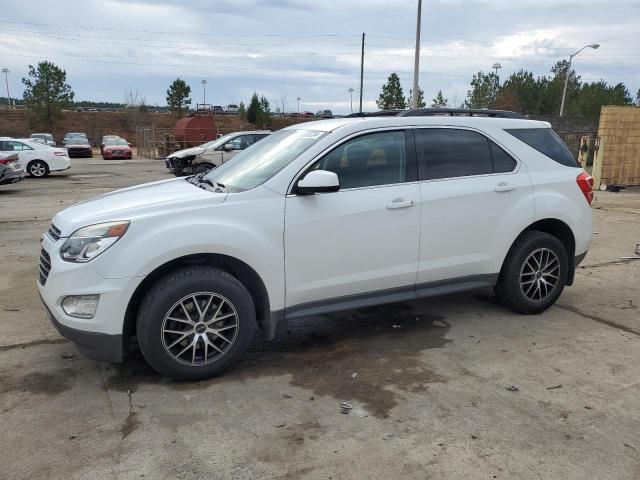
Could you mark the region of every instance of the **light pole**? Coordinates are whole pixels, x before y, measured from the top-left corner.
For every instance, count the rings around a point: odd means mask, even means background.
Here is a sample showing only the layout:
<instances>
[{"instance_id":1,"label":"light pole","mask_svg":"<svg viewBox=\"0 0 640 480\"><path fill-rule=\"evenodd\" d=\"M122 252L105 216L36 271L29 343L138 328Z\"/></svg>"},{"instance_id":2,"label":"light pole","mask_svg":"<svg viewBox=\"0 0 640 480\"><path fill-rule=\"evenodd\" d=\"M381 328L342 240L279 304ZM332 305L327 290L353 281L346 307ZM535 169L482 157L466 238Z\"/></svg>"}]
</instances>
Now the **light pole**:
<instances>
[{"instance_id":1,"label":"light pole","mask_svg":"<svg viewBox=\"0 0 640 480\"><path fill-rule=\"evenodd\" d=\"M584 46L576 52L570 55L569 62L567 68L565 72L565 79L562 98L560 111L560 115L562 118L564 111L564 107L568 82L569 77L571 69L572 59L582 51L586 48L598 49L601 46L598 44L590 44Z\"/></svg>"},{"instance_id":2,"label":"light pole","mask_svg":"<svg viewBox=\"0 0 640 480\"><path fill-rule=\"evenodd\" d=\"M203 79L201 82L201 83L203 87L203 105L206 105L206 88L207 80Z\"/></svg>"},{"instance_id":3,"label":"light pole","mask_svg":"<svg viewBox=\"0 0 640 480\"><path fill-rule=\"evenodd\" d=\"M5 75L6 88L7 92L7 97L9 108L10 110L11 108L11 99L9 91L8 79L8 75L10 72L8 68L3 68L2 71Z\"/></svg>"},{"instance_id":4,"label":"light pole","mask_svg":"<svg viewBox=\"0 0 640 480\"><path fill-rule=\"evenodd\" d=\"M498 62L497 62L493 64L492 67L495 71L495 81L494 90L496 91L496 95L499 86L498 71L498 70L502 68L501 64Z\"/></svg>"},{"instance_id":5,"label":"light pole","mask_svg":"<svg viewBox=\"0 0 640 480\"><path fill-rule=\"evenodd\" d=\"M298 96L297 99L297 109L299 115L300 112L300 103L301 97Z\"/></svg>"},{"instance_id":6,"label":"light pole","mask_svg":"<svg viewBox=\"0 0 640 480\"><path fill-rule=\"evenodd\" d=\"M353 113L353 100L352 95L354 91L354 89L353 88L349 88L348 91L350 95L350 113Z\"/></svg>"},{"instance_id":7,"label":"light pole","mask_svg":"<svg viewBox=\"0 0 640 480\"><path fill-rule=\"evenodd\" d=\"M416 109L418 108L419 86L418 87L419 69L420 41L421 19L421 12L422 0L418 0L417 22L416 33L416 38L414 67L413 90L412 99L412 103L411 108Z\"/></svg>"}]
</instances>

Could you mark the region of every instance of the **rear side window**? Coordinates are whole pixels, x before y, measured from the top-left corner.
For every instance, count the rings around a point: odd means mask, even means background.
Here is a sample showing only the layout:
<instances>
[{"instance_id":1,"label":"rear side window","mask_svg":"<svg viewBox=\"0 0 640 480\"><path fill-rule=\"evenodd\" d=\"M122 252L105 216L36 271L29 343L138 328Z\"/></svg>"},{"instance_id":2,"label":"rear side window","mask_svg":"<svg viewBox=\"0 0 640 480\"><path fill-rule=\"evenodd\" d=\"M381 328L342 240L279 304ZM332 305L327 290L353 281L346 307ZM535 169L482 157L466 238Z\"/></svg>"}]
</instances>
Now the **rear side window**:
<instances>
[{"instance_id":1,"label":"rear side window","mask_svg":"<svg viewBox=\"0 0 640 480\"><path fill-rule=\"evenodd\" d=\"M433 128L429 129L414 129L415 134L416 148L419 160L425 167L426 171L422 177L428 180L478 175L489 174L493 173L491 155L488 142L484 136L472 131L451 129Z\"/></svg>"},{"instance_id":2,"label":"rear side window","mask_svg":"<svg viewBox=\"0 0 640 480\"><path fill-rule=\"evenodd\" d=\"M550 128L531 128L529 129L506 129L505 131L556 162L569 167L579 167L576 161L566 145Z\"/></svg>"}]
</instances>

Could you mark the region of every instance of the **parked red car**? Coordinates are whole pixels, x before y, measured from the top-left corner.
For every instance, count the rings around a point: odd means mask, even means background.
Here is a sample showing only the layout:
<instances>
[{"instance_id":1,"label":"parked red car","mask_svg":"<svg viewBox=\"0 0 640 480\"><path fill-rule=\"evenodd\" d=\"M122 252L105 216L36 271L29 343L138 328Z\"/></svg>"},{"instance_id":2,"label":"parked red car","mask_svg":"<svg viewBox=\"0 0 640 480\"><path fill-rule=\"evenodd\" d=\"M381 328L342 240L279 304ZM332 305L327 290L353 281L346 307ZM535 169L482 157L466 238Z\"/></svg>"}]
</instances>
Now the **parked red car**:
<instances>
[{"instance_id":1,"label":"parked red car","mask_svg":"<svg viewBox=\"0 0 640 480\"><path fill-rule=\"evenodd\" d=\"M103 159L132 159L132 151L129 144L125 139L121 138L108 138L104 140L102 151Z\"/></svg>"}]
</instances>

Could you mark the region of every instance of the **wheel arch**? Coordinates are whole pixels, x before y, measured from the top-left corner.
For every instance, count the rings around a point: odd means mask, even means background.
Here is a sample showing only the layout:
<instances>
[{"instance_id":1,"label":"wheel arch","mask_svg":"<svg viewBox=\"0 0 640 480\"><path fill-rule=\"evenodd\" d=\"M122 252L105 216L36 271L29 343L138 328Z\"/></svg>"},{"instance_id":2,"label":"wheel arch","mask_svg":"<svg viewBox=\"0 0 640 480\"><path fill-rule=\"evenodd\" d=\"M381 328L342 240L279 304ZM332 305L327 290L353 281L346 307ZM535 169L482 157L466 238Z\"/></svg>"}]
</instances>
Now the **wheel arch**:
<instances>
[{"instance_id":1,"label":"wheel arch","mask_svg":"<svg viewBox=\"0 0 640 480\"><path fill-rule=\"evenodd\" d=\"M523 229L513 241L508 251L503 260L500 276L502 273L502 269L514 246L519 238L528 231L538 231L547 233L557 238L563 245L567 253L569 266L566 285L573 285L575 269L575 236L570 226L563 221L556 218L544 218L536 221Z\"/></svg>"},{"instance_id":2,"label":"wheel arch","mask_svg":"<svg viewBox=\"0 0 640 480\"><path fill-rule=\"evenodd\" d=\"M157 267L145 277L135 290L128 303L125 313L123 328L123 334L126 338L136 334L136 321L140 305L145 295L162 277L179 268L191 265L203 265L218 268L232 275L240 281L250 293L255 307L258 326L268 338L273 338L275 331L275 322L271 317L269 296L263 280L253 268L239 259L226 255L209 253L187 255L173 259Z\"/></svg>"}]
</instances>

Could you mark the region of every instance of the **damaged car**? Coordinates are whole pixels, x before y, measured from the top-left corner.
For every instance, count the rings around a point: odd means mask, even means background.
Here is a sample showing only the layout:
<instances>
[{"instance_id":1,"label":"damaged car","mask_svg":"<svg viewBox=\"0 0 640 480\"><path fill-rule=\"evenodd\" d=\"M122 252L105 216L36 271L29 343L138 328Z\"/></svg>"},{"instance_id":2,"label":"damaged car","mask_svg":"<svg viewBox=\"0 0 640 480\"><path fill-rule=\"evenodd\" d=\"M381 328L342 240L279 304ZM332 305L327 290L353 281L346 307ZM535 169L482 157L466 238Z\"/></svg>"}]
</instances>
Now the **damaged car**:
<instances>
[{"instance_id":1,"label":"damaged car","mask_svg":"<svg viewBox=\"0 0 640 480\"><path fill-rule=\"evenodd\" d=\"M238 153L271 134L272 132L264 130L256 130L231 133L199 146L177 151L168 156L165 160L166 167L178 177L193 174L202 173L219 166L232 158Z\"/></svg>"}]
</instances>

